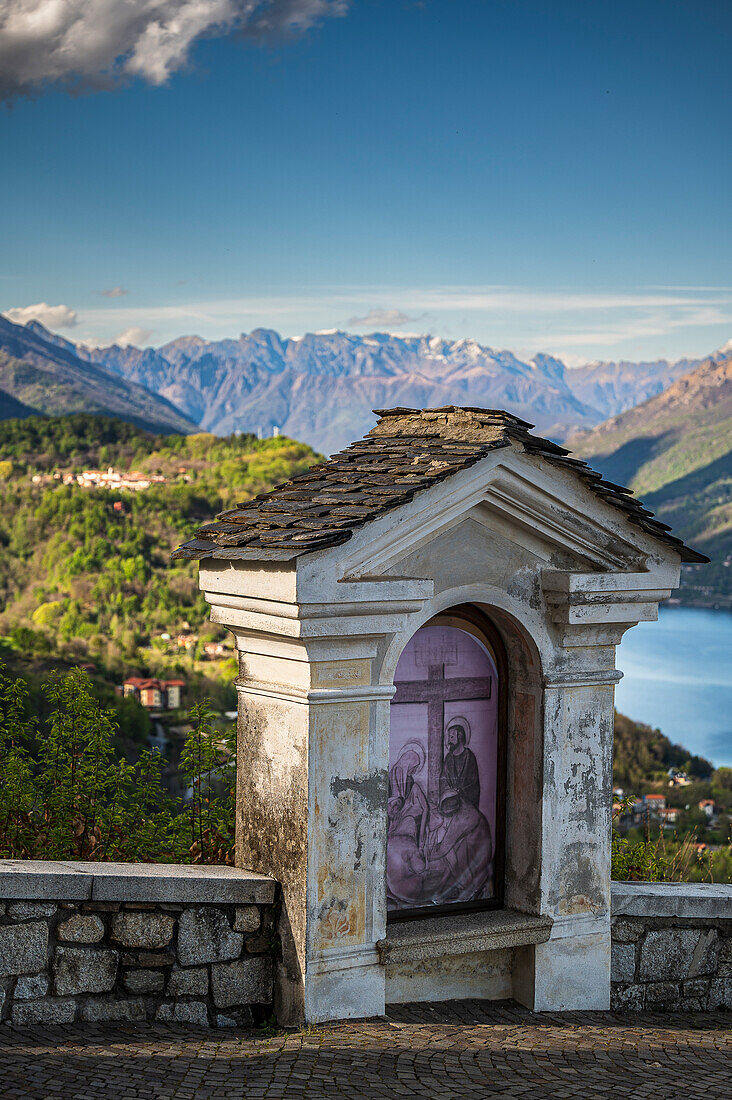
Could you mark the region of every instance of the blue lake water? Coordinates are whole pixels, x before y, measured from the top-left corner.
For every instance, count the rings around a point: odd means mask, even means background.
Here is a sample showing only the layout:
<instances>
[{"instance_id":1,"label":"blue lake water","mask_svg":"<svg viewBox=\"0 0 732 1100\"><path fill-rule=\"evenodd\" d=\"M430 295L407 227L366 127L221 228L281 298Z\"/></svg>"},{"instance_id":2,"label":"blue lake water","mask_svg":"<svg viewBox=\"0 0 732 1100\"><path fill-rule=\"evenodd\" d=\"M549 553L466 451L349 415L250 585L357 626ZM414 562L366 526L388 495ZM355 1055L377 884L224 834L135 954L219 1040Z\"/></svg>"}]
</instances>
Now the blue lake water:
<instances>
[{"instance_id":1,"label":"blue lake water","mask_svg":"<svg viewBox=\"0 0 732 1100\"><path fill-rule=\"evenodd\" d=\"M658 623L642 623L628 631L618 649L616 665L625 674L616 690L616 708L630 717L659 729L673 741L710 760L717 766L732 766L732 612L666 606L660 609Z\"/></svg>"}]
</instances>

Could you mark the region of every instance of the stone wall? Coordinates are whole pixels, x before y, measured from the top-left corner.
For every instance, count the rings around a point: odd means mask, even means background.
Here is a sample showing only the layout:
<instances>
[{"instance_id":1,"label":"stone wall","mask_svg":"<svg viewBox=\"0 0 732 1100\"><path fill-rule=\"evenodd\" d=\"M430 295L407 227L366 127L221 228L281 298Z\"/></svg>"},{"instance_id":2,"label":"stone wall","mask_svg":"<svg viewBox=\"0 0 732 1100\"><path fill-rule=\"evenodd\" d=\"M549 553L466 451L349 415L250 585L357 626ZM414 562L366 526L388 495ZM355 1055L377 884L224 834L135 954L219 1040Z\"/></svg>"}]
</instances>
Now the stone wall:
<instances>
[{"instance_id":1,"label":"stone wall","mask_svg":"<svg viewBox=\"0 0 732 1100\"><path fill-rule=\"evenodd\" d=\"M223 1027L256 1023L271 1015L275 884L271 879L227 868L160 865L100 864L0 860L0 1020L17 1024L153 1020Z\"/></svg>"},{"instance_id":2,"label":"stone wall","mask_svg":"<svg viewBox=\"0 0 732 1100\"><path fill-rule=\"evenodd\" d=\"M708 884L669 883L612 883L612 941L611 1000L613 1008L619 1010L697 1011L732 1008L732 886Z\"/></svg>"}]
</instances>

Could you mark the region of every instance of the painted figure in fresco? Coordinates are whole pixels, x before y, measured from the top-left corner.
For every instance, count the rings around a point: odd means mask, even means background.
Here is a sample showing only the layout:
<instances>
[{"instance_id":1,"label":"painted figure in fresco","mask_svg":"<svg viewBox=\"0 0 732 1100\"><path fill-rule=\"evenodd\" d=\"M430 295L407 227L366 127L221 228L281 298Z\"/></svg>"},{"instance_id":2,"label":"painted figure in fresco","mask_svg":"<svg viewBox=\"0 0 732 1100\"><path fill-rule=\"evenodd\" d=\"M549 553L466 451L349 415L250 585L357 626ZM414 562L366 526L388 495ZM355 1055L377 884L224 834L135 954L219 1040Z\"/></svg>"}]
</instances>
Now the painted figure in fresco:
<instances>
[{"instance_id":1,"label":"painted figure in fresco","mask_svg":"<svg viewBox=\"0 0 732 1100\"><path fill-rule=\"evenodd\" d=\"M389 775L387 870L387 891L390 898L405 905L418 905L423 901L425 860L422 851L429 818L429 805L425 794L415 774L423 768L425 758L422 746L415 742L404 747L396 763L391 769Z\"/></svg>"},{"instance_id":2,"label":"painted figure in fresco","mask_svg":"<svg viewBox=\"0 0 732 1100\"><path fill-rule=\"evenodd\" d=\"M477 809L480 798L480 783L478 766L475 754L467 747L470 739L470 725L464 717L456 717L449 722L446 733L447 750L440 779L440 799L447 790L457 791L465 801Z\"/></svg>"},{"instance_id":3,"label":"painted figure in fresco","mask_svg":"<svg viewBox=\"0 0 732 1100\"><path fill-rule=\"evenodd\" d=\"M434 904L471 901L478 898L490 880L492 872L492 841L490 827L484 815L456 789L446 789L440 797L439 811L431 816L424 847L425 869L423 880L424 899Z\"/></svg>"}]
</instances>

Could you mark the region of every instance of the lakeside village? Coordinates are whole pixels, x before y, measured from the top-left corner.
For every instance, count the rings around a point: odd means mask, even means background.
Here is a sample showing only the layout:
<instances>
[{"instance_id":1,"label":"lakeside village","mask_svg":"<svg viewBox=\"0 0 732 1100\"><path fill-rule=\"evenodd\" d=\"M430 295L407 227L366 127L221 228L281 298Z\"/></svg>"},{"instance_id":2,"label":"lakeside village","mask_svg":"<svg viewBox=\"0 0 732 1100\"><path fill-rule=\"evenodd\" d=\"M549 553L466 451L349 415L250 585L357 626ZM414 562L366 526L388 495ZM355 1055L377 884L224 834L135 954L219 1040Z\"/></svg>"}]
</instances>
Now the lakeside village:
<instances>
[{"instance_id":1,"label":"lakeside village","mask_svg":"<svg viewBox=\"0 0 732 1100\"><path fill-rule=\"evenodd\" d=\"M669 797L660 793L648 792L640 796L628 795L622 787L614 787L613 792L613 813L616 830L622 834L627 834L634 830L645 832L655 829L663 831L677 831L680 826L693 826L696 836L694 846L699 854L716 850L725 844L716 842L722 838L715 836L718 831L723 833L727 815L725 808L717 804L713 798L705 798L692 802L685 802L681 805L669 805ZM676 768L669 768L668 773L668 787L676 791L695 787L699 782Z\"/></svg>"}]
</instances>

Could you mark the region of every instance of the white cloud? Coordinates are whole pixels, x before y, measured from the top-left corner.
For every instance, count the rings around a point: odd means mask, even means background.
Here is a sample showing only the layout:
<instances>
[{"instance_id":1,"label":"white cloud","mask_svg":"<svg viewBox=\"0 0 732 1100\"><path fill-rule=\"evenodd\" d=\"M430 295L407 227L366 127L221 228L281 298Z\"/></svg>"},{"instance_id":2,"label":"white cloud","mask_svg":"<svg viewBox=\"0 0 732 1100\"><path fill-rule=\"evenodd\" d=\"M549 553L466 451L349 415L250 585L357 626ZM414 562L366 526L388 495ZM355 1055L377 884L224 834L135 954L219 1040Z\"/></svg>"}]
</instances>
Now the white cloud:
<instances>
[{"instance_id":1,"label":"white cloud","mask_svg":"<svg viewBox=\"0 0 732 1100\"><path fill-rule=\"evenodd\" d=\"M153 330L135 326L132 326L121 332L113 339L112 343L121 347L136 346L140 346L148 344L153 334Z\"/></svg>"},{"instance_id":2,"label":"white cloud","mask_svg":"<svg viewBox=\"0 0 732 1100\"><path fill-rule=\"evenodd\" d=\"M129 293L127 290L119 286L115 286L104 290L100 292L102 296L113 299L125 296Z\"/></svg>"},{"instance_id":3,"label":"white cloud","mask_svg":"<svg viewBox=\"0 0 732 1100\"><path fill-rule=\"evenodd\" d=\"M397 309L375 309L371 308L365 315L360 317L356 316L350 318L346 324L350 327L366 327L390 329L391 328L402 328L405 324L418 320L416 317L412 317Z\"/></svg>"},{"instance_id":4,"label":"white cloud","mask_svg":"<svg viewBox=\"0 0 732 1100\"><path fill-rule=\"evenodd\" d=\"M15 307L5 311L5 316L10 320L16 323L25 325L32 320L37 320L50 330L74 328L78 322L77 313L68 306L61 304L52 306L44 302L36 304L24 307Z\"/></svg>"},{"instance_id":5,"label":"white cloud","mask_svg":"<svg viewBox=\"0 0 732 1100\"><path fill-rule=\"evenodd\" d=\"M368 319L373 329L396 329L396 324L383 323L388 310L379 311L378 319L371 305L375 301L399 301L398 313L416 319L406 328L449 338L471 337L492 348L510 348L526 358L540 352L552 353L577 365L584 361L614 358L678 358L684 355L700 356L723 344L732 330L732 288L680 287L664 289L643 287L604 292L503 286L365 286L311 287L276 295L263 293L228 298L162 302L133 307L117 302L99 303L99 308L83 310L83 338L104 345L122 328L142 326L155 331L157 344L191 332L213 340L268 326L287 336L344 326L343 318Z\"/></svg>"},{"instance_id":6,"label":"white cloud","mask_svg":"<svg viewBox=\"0 0 732 1100\"><path fill-rule=\"evenodd\" d=\"M303 33L323 17L344 15L351 0L0 0L0 96L7 98L34 91L47 84L57 82L72 88L108 87L134 76L156 85L164 84L171 75L187 65L192 47L198 39L235 33L254 38Z\"/></svg>"}]
</instances>

